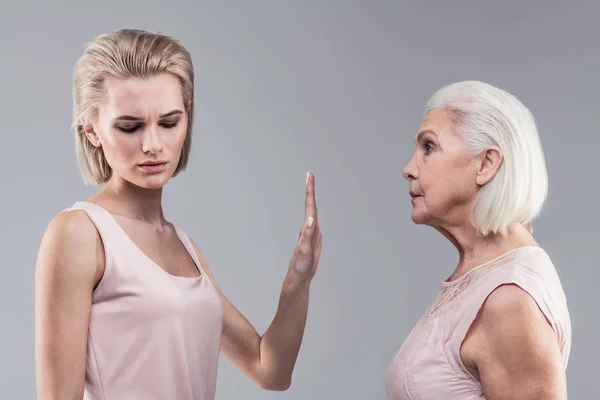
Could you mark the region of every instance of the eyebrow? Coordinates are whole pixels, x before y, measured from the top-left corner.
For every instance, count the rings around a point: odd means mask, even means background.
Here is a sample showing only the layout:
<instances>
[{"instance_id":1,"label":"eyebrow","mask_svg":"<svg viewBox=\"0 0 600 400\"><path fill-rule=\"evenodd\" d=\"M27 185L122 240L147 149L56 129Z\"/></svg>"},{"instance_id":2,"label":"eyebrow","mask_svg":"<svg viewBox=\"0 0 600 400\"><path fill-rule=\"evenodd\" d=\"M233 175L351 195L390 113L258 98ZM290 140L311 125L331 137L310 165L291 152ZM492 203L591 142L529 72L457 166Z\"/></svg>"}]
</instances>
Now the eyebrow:
<instances>
[{"instance_id":1,"label":"eyebrow","mask_svg":"<svg viewBox=\"0 0 600 400\"><path fill-rule=\"evenodd\" d=\"M122 115L116 118L115 119L115 120L128 121L143 121L143 118L129 115ZM183 114L183 111L177 109L167 113L159 115L160 119L169 117L175 115L179 114Z\"/></svg>"},{"instance_id":2,"label":"eyebrow","mask_svg":"<svg viewBox=\"0 0 600 400\"><path fill-rule=\"evenodd\" d=\"M433 131L428 129L426 130L420 131L416 136L415 141L414 139L415 144L425 135L429 133L434 135L437 137L438 135Z\"/></svg>"}]
</instances>

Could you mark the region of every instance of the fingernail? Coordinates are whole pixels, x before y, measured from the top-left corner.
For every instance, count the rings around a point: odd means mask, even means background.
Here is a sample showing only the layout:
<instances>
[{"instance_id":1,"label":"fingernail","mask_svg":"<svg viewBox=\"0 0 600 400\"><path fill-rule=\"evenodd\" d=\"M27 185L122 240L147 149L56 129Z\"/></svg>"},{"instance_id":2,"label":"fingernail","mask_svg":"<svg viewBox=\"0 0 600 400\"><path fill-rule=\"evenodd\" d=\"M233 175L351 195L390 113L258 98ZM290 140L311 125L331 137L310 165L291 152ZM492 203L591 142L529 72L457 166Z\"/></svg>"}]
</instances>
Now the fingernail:
<instances>
[{"instance_id":1,"label":"fingernail","mask_svg":"<svg viewBox=\"0 0 600 400\"><path fill-rule=\"evenodd\" d=\"M308 227L312 227L312 226L314 219L311 215L310 217L309 215L307 223Z\"/></svg>"},{"instance_id":2,"label":"fingernail","mask_svg":"<svg viewBox=\"0 0 600 400\"><path fill-rule=\"evenodd\" d=\"M305 185L306 184L307 185L310 174L310 172L307 172L306 179Z\"/></svg>"}]
</instances>

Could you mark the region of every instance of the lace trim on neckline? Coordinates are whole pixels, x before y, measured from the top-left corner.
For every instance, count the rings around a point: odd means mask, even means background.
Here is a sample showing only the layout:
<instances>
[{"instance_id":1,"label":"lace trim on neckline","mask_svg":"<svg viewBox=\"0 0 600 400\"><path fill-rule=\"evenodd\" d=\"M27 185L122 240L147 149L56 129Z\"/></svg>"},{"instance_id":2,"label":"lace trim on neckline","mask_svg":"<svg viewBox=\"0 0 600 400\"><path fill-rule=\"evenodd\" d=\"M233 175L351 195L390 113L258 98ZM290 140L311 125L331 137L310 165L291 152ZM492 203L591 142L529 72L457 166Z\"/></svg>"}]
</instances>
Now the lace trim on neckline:
<instances>
[{"instance_id":1,"label":"lace trim on neckline","mask_svg":"<svg viewBox=\"0 0 600 400\"><path fill-rule=\"evenodd\" d=\"M457 280L450 282L445 282L450 284L444 285L443 284L440 292L432 304L428 308L425 313L426 318L436 315L450 303L466 291L465 290L471 286L482 277L491 271L507 265L508 264L513 261L517 253L516 249L506 253L470 271Z\"/></svg>"}]
</instances>

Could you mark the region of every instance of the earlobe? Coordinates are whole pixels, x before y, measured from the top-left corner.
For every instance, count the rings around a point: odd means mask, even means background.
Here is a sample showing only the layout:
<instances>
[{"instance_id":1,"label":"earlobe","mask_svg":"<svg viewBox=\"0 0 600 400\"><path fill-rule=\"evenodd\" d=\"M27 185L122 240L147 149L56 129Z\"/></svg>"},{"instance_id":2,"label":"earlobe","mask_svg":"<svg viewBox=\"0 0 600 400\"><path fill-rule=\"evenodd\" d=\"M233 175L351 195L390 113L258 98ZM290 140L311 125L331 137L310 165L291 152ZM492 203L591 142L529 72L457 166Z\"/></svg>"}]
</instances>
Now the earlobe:
<instances>
[{"instance_id":1,"label":"earlobe","mask_svg":"<svg viewBox=\"0 0 600 400\"><path fill-rule=\"evenodd\" d=\"M486 149L480 155L481 159L481 163L477 172L476 181L479 186L483 186L492 180L496 174L498 170L502 164L503 160L503 152L498 147L494 146Z\"/></svg>"},{"instance_id":2,"label":"earlobe","mask_svg":"<svg viewBox=\"0 0 600 400\"><path fill-rule=\"evenodd\" d=\"M101 143L98 136L95 131L92 124L89 123L84 125L84 131L88 139L93 146L97 147L101 147Z\"/></svg>"}]
</instances>

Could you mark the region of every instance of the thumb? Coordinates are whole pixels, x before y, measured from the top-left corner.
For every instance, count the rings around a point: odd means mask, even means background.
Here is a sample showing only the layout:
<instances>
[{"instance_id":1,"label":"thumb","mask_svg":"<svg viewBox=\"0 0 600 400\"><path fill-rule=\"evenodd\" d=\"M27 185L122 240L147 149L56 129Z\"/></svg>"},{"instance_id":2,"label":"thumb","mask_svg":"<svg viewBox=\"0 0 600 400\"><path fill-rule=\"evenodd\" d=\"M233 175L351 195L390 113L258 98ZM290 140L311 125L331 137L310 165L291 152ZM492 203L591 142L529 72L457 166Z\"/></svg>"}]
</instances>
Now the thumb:
<instances>
[{"instance_id":1,"label":"thumb","mask_svg":"<svg viewBox=\"0 0 600 400\"><path fill-rule=\"evenodd\" d=\"M298 250L300 254L309 254L312 250L313 240L315 235L316 229L316 222L313 216L308 216L306 219L301 231L298 244Z\"/></svg>"}]
</instances>

